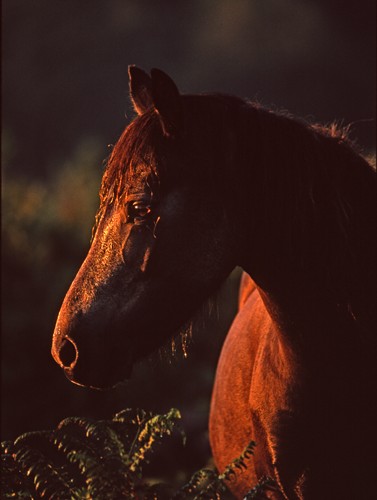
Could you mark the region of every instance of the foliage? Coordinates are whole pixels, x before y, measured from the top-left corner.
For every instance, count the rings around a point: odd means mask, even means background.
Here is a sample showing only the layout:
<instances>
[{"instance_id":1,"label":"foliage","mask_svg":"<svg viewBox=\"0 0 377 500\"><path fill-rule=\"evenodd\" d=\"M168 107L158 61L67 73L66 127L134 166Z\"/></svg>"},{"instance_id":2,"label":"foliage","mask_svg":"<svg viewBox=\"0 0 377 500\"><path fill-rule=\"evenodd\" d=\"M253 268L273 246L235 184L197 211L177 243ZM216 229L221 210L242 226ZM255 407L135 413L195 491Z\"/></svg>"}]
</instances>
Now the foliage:
<instances>
[{"instance_id":1,"label":"foliage","mask_svg":"<svg viewBox=\"0 0 377 500\"><path fill-rule=\"evenodd\" d=\"M240 457L236 459L220 474L211 469L202 469L196 472L186 484L174 492L174 486L146 479L143 475L143 467L149 462L151 453L164 438L172 434L177 421L181 418L180 412L173 408L165 415L158 415L142 410L127 409L118 413L110 420L96 420L87 418L71 417L64 419L55 430L24 433L13 442L7 441L2 443L2 477L1 482L2 498L13 498L36 499L40 498L59 499L91 499L106 500L126 498L149 499L219 499L227 497L226 483L236 476L238 471L247 468L246 462L253 455L255 443L251 441ZM270 479L261 481L245 498L260 498L266 488L274 487Z\"/></svg>"},{"instance_id":2,"label":"foliage","mask_svg":"<svg viewBox=\"0 0 377 500\"><path fill-rule=\"evenodd\" d=\"M17 438L14 443L4 441L2 459L3 463L2 486L4 498L69 498L78 499L91 498L95 499L142 498L152 498L159 489L160 485L150 485L142 481L142 466L149 461L149 455L152 450L152 445L161 441L163 437L172 433L176 420L180 418L178 410L172 409L165 415L157 415L141 410L134 411L129 409L116 414L113 419L96 421L88 418L70 417L63 420L54 431L43 431L26 433Z\"/></svg>"}]
</instances>

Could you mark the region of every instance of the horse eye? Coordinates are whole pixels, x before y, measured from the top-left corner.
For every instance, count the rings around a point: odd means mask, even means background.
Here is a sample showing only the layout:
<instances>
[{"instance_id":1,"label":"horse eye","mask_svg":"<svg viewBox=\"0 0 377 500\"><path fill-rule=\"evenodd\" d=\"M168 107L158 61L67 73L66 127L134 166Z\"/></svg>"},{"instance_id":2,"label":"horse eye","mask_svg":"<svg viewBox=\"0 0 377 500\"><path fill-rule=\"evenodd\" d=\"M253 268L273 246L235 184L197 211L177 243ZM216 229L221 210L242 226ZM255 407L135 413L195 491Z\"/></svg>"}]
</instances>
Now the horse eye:
<instances>
[{"instance_id":1,"label":"horse eye","mask_svg":"<svg viewBox=\"0 0 377 500\"><path fill-rule=\"evenodd\" d=\"M140 201L134 201L129 207L129 218L135 221L135 222L140 221L147 217L151 212L151 208L150 204Z\"/></svg>"}]
</instances>

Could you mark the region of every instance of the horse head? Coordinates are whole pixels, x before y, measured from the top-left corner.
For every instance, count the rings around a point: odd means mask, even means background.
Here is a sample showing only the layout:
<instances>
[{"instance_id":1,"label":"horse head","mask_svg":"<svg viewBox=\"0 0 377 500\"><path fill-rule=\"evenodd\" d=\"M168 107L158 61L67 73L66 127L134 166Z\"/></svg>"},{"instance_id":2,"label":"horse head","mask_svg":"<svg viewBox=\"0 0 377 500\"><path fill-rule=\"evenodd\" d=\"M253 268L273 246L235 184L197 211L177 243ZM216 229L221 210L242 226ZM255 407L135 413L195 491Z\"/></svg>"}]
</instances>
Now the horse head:
<instances>
[{"instance_id":1,"label":"horse head","mask_svg":"<svg viewBox=\"0 0 377 500\"><path fill-rule=\"evenodd\" d=\"M215 132L224 125L216 116L216 109L209 117L202 113L200 96L182 96L169 76L157 69L151 71L151 76L136 67L129 67L130 94L137 116L125 130L112 151L103 178L100 193L101 203L93 240L88 254L67 293L59 313L53 337L52 355L72 382L98 388L109 387L129 376L134 362L160 347L188 321L195 311L219 286L236 264L234 254L237 246L227 208L233 195L225 192L229 185L219 182L219 171L226 170L227 156ZM214 100L213 107L223 107L221 100ZM224 110L219 110L218 117L222 116Z\"/></svg>"}]
</instances>

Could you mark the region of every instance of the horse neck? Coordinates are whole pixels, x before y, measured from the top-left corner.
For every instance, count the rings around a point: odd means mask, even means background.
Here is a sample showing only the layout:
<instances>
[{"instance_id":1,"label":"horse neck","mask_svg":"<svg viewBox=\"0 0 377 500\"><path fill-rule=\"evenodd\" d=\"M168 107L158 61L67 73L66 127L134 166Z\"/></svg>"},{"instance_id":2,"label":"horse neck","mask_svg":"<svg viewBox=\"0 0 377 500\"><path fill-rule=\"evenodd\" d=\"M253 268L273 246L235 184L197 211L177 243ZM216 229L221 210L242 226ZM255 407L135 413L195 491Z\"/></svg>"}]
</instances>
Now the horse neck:
<instances>
[{"instance_id":1,"label":"horse neck","mask_svg":"<svg viewBox=\"0 0 377 500\"><path fill-rule=\"evenodd\" d=\"M249 153L249 162L239 161L244 170L238 197L244 205L237 210L248 216L238 228L242 236L243 251L240 264L252 277L262 290L265 302L272 316L292 338L309 325L319 339L331 330L334 337L360 328L368 338L375 319L376 238L375 233L376 214L373 208L375 176L368 164L349 147L296 121L264 111L253 109L252 120L259 119L258 127L253 123L253 130L258 129L257 140L250 154L250 146L238 147L244 159Z\"/></svg>"}]
</instances>

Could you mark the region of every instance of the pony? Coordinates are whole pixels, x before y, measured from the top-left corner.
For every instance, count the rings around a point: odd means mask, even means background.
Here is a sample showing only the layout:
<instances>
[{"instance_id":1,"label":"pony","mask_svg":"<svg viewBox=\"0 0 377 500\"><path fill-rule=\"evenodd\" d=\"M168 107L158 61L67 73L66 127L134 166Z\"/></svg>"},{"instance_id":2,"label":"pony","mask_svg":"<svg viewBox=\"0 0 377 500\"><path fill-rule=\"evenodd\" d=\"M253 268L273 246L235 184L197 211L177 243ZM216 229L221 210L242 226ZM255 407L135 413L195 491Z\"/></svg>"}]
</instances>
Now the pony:
<instances>
[{"instance_id":1,"label":"pony","mask_svg":"<svg viewBox=\"0 0 377 500\"><path fill-rule=\"evenodd\" d=\"M236 265L245 270L240 289L239 309L224 344L217 369L210 412L210 440L215 462L220 472L253 439L257 444L254 458L229 487L239 499L263 476L273 477L279 488L268 493L268 499L370 499L375 495L376 445L376 250L375 171L356 149L343 129L312 124L237 97L219 94L182 95L173 80L161 70L153 69L150 75L133 65L129 69L130 96L137 115L121 135L108 160L100 191L100 207L91 247L61 306L53 336L52 355L73 383L103 389L130 377L134 362L150 353L179 331L206 299L213 295Z\"/></svg>"}]
</instances>

